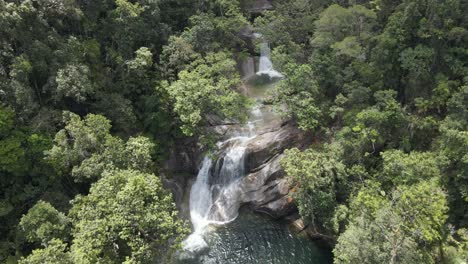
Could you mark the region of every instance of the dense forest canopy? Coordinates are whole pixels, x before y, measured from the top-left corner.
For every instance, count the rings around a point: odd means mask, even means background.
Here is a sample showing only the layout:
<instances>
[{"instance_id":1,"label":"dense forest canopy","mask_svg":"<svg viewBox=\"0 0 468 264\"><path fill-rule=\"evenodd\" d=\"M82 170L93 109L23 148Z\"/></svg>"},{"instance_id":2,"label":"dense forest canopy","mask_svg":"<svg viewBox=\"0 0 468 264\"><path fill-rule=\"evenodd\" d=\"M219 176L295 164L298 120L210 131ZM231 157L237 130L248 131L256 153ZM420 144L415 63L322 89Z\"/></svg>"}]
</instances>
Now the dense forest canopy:
<instances>
[{"instance_id":1,"label":"dense forest canopy","mask_svg":"<svg viewBox=\"0 0 468 264\"><path fill-rule=\"evenodd\" d=\"M242 83L236 66L247 54L256 55L258 50L242 32L251 27L270 42L274 66L285 76L269 95L269 102L314 140L306 150L290 149L281 163L293 187L292 197L308 227L332 245L335 263L461 263L468 260L468 15L468 2L461 0L272 0L273 8L260 13L249 12L254 0L0 0L0 263L155 263L168 260L189 231L188 224L180 218L170 192L161 185L162 164L178 141L191 138L210 149L214 135L206 128L210 116L244 121L250 101L239 89Z\"/></svg>"}]
</instances>

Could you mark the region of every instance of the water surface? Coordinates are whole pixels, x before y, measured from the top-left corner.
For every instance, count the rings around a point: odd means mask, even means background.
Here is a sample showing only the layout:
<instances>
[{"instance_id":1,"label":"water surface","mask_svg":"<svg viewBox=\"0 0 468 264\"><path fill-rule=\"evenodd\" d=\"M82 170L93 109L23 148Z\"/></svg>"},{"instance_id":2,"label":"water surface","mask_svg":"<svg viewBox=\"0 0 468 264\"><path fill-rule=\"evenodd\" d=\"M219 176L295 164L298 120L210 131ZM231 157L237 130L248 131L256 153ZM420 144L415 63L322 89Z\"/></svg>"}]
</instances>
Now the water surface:
<instances>
[{"instance_id":1,"label":"water surface","mask_svg":"<svg viewBox=\"0 0 468 264\"><path fill-rule=\"evenodd\" d=\"M246 210L241 210L239 217L232 222L222 226L212 227L212 229L204 234L204 238L208 245L207 249L196 256L192 256L184 260L176 261L180 264L210 263L211 264L244 264L257 263L288 264L325 264L332 263L332 255L329 249L319 245L317 242L311 240L303 234L298 234L289 230L288 226L282 222L273 220L267 216L253 213Z\"/></svg>"}]
</instances>

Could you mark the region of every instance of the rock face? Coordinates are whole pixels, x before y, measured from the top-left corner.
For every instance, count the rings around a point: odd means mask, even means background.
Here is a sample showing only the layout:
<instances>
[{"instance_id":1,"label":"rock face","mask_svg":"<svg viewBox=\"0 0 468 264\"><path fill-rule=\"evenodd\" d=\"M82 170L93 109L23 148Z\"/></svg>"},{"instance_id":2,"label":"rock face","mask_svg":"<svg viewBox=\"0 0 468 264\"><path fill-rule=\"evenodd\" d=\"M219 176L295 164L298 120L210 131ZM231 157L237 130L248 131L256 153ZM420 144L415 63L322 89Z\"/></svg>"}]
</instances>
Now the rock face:
<instances>
[{"instance_id":1,"label":"rock face","mask_svg":"<svg viewBox=\"0 0 468 264\"><path fill-rule=\"evenodd\" d=\"M279 122L275 122L274 125L248 140L245 156L245 176L239 179L238 187L235 196L240 206L245 205L249 206L252 210L270 215L274 218L282 218L298 211L289 195L290 187L283 171L280 166L280 160L282 159L284 150L294 147L301 147L307 143L307 138L305 134L289 123ZM177 205L181 214L185 218L189 218L190 214L189 209L189 196L192 185L194 183L196 172L200 168L191 161L188 166L194 166L190 168L185 168L192 176L177 174L170 179L164 180L165 186L172 190ZM196 155L183 152L179 157L193 157ZM221 158L217 163L222 164ZM201 157L201 153L197 154Z\"/></svg>"},{"instance_id":2,"label":"rock face","mask_svg":"<svg viewBox=\"0 0 468 264\"><path fill-rule=\"evenodd\" d=\"M247 150L245 166L248 173L245 177L241 179L242 198L242 202L250 205L251 208L256 211L266 213L275 218L283 217L296 211L296 208L288 195L290 188L288 182L284 177L284 172L280 166L280 161L283 156L284 149L295 147L300 147L306 142L306 138L304 134L296 128L291 125L287 124L274 131L269 132L260 135L252 139L247 146Z\"/></svg>"},{"instance_id":3,"label":"rock face","mask_svg":"<svg viewBox=\"0 0 468 264\"><path fill-rule=\"evenodd\" d=\"M269 10L273 9L273 6L270 1L266 0L257 0L253 2L253 3L250 7L249 6L247 11L248 11L251 13L261 13L267 10Z\"/></svg>"},{"instance_id":4,"label":"rock face","mask_svg":"<svg viewBox=\"0 0 468 264\"><path fill-rule=\"evenodd\" d=\"M246 168L247 171L256 171L263 166L264 166L273 158L284 151L284 149L293 147L299 144L303 140L303 136L299 130L289 125L284 125L277 130L262 134L256 137L248 143L247 147Z\"/></svg>"}]
</instances>

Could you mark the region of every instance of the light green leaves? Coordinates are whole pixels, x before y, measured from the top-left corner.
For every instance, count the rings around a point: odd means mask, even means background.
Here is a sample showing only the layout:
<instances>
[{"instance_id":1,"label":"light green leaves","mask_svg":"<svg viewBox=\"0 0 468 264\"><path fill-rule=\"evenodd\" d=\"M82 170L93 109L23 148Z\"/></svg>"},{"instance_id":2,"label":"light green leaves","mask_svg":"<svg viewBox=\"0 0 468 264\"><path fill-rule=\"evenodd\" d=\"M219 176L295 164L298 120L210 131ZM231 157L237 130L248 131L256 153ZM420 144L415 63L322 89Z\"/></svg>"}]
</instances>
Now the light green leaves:
<instances>
[{"instance_id":1,"label":"light green leaves","mask_svg":"<svg viewBox=\"0 0 468 264\"><path fill-rule=\"evenodd\" d=\"M344 164L339 160L340 152L340 148L332 145L327 145L323 150L319 151L312 149L308 149L302 152L297 149L293 149L286 151L286 155L281 162L286 173L294 185L297 185L297 189L292 196L296 199L301 215L316 228L324 227L329 230L336 229L332 227L331 221L334 214L335 208L338 205L337 196L344 188L343 184L347 176Z\"/></svg>"},{"instance_id":2,"label":"light green leaves","mask_svg":"<svg viewBox=\"0 0 468 264\"><path fill-rule=\"evenodd\" d=\"M85 181L99 178L103 171L116 168L128 168L137 169L141 171L150 171L152 167L152 159L151 154L155 145L148 139L144 137L131 137L126 143L121 139L110 134L111 123L104 116L89 114L82 120L78 115L68 112L64 112L64 119L66 124L65 128L59 131L56 135L53 148L46 152L47 159L59 169L66 173L70 173L74 177L76 181Z\"/></svg>"},{"instance_id":3,"label":"light green leaves","mask_svg":"<svg viewBox=\"0 0 468 264\"><path fill-rule=\"evenodd\" d=\"M19 225L27 240L32 243L37 242L46 246L54 239L68 240L70 228L70 220L62 213L56 210L53 206L48 203L43 201L39 201L29 210L27 214L22 217Z\"/></svg>"},{"instance_id":4,"label":"light green leaves","mask_svg":"<svg viewBox=\"0 0 468 264\"><path fill-rule=\"evenodd\" d=\"M52 239L48 245L48 246L42 249L37 249L32 252L27 258L23 258L18 262L21 264L41 264L45 263L52 264L70 264L77 263L72 260L71 254L67 250L67 245L58 239Z\"/></svg>"},{"instance_id":5,"label":"light green leaves","mask_svg":"<svg viewBox=\"0 0 468 264\"><path fill-rule=\"evenodd\" d=\"M55 80L57 87L55 93L55 100L59 101L65 97L71 98L77 102L83 102L87 100L89 96L95 93L95 89L89 77L90 73L88 66L80 64L67 64L63 69L58 70L57 75Z\"/></svg>"},{"instance_id":6,"label":"light green leaves","mask_svg":"<svg viewBox=\"0 0 468 264\"><path fill-rule=\"evenodd\" d=\"M217 115L224 119L238 119L242 120L245 116L246 99L236 89L241 86L240 78L236 69L235 63L228 54L224 52L210 54L203 59L198 60L191 64L186 71L184 70L179 73L179 79L170 85L164 86L174 103L174 110L178 115L182 124L181 128L184 133L189 136L197 134L203 134L201 126L206 125L205 119L207 114L212 114Z\"/></svg>"},{"instance_id":7,"label":"light green leaves","mask_svg":"<svg viewBox=\"0 0 468 264\"><path fill-rule=\"evenodd\" d=\"M442 227L447 217L448 208L445 193L439 188L437 180L429 180L410 186L403 186L399 187L387 196L379 191L377 185L371 183L368 187L363 188L353 200L351 205L353 217L345 232L338 239L338 243L334 250L335 258L335 263L354 263L358 262L373 263L424 263L431 262L431 258L420 248L430 247L442 239Z\"/></svg>"},{"instance_id":8,"label":"light green leaves","mask_svg":"<svg viewBox=\"0 0 468 264\"><path fill-rule=\"evenodd\" d=\"M77 197L74 202L70 215L74 219L75 227L72 251L75 261L79 263L135 261L141 263L157 262L158 258L167 256L181 240L181 235L187 232L186 226L178 219L175 205L170 194L162 188L162 184L159 178L154 175L131 170L117 170L106 172L100 180L91 187L89 195ZM175 244L170 243L175 238Z\"/></svg>"}]
</instances>

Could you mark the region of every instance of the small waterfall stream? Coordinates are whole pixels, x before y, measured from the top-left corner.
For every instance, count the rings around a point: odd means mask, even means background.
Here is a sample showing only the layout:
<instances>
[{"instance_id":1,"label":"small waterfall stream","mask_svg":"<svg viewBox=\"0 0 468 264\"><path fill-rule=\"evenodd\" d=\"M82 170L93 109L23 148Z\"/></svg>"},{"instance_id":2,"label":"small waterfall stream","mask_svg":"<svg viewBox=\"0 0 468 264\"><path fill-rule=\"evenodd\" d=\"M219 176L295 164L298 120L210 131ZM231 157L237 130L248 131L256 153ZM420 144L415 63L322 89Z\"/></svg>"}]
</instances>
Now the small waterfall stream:
<instances>
[{"instance_id":1,"label":"small waterfall stream","mask_svg":"<svg viewBox=\"0 0 468 264\"><path fill-rule=\"evenodd\" d=\"M279 78L283 78L283 75L279 72L275 70L274 71L273 65L270 59L270 48L268 42L262 42L260 45L260 52L259 67L259 71L255 74L259 76L265 75L269 76L270 79Z\"/></svg>"},{"instance_id":2,"label":"small waterfall stream","mask_svg":"<svg viewBox=\"0 0 468 264\"><path fill-rule=\"evenodd\" d=\"M204 159L198 174L196 180L191 189L190 196L190 214L192 223L194 228L194 232L185 242L184 248L190 251L196 251L206 247L206 243L202 239L201 235L209 224L222 224L227 223L233 220L237 217L240 204L240 198L241 192L238 180L245 175L245 169L244 158L248 142L257 136L255 132L256 125L265 123L261 104L257 102L252 108L250 113L250 117L246 125L234 131L230 131L230 137L226 140L216 143L219 150L215 155L219 158L214 162L211 157L207 155ZM268 75L271 80L273 80L284 77L274 69L270 57L270 51L268 43L264 42L260 44L261 56L259 62L259 70L256 74L259 76L264 75ZM256 33L257 38L262 36Z\"/></svg>"},{"instance_id":3,"label":"small waterfall stream","mask_svg":"<svg viewBox=\"0 0 468 264\"><path fill-rule=\"evenodd\" d=\"M266 89L284 76L275 70L269 57L270 51L267 43L262 43L259 70L253 78L257 76L263 79L267 76L271 83L253 92L250 96L256 99L256 104L251 108L248 122L244 125L227 132L226 139L217 143L217 152L205 155L195 182L191 187L189 203L191 221L193 226L193 232L183 243L183 248L185 263L260 263L253 260L249 262L242 261L242 253L234 253L238 250L235 241L223 242L223 236L219 237L213 231L215 227L220 228L230 226L239 215L239 209L241 205L243 193L241 179L245 176L245 159L248 149L248 144L256 139L258 132L278 117L272 112L271 107L267 107L262 103ZM296 254L294 250L301 250L298 254L307 261L308 256L303 254L311 242L306 239L303 246L290 247L291 245L282 244L284 240L299 241L290 234L279 225L272 222L274 229L270 229L266 226L264 237L257 234L252 238L244 237L248 239L258 239L263 243L270 245L270 240L286 250L284 253L275 252L277 260L287 258L294 260L294 256L291 258L290 254ZM263 225L270 222L257 217L250 225L244 216L241 225L234 229L244 226L252 227L256 225L254 221L261 221ZM231 260L226 254L240 255ZM269 231L279 232L274 233L274 237L270 237ZM229 234L226 238L232 235L228 228L224 230ZM230 245L235 248L229 249L225 248ZM253 253L248 258L255 258ZM283 261L271 263L287 263ZM308 263L302 261L296 263Z\"/></svg>"},{"instance_id":4,"label":"small waterfall stream","mask_svg":"<svg viewBox=\"0 0 468 264\"><path fill-rule=\"evenodd\" d=\"M198 251L207 246L202 236L209 224L221 225L229 222L235 219L238 215L238 210L240 206L240 199L241 191L238 180L245 175L245 169L244 159L248 141L255 137L253 122L259 120L251 120L247 125L247 129L241 128L235 131L231 131L232 136L226 140L216 143L219 150L215 155L219 158L215 161L208 155L205 157L196 179L190 191L190 214L192 223L194 228L194 233L184 242L184 249L191 251ZM251 115L261 119L262 114L257 112Z\"/></svg>"}]
</instances>

